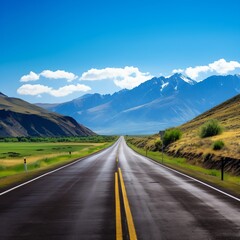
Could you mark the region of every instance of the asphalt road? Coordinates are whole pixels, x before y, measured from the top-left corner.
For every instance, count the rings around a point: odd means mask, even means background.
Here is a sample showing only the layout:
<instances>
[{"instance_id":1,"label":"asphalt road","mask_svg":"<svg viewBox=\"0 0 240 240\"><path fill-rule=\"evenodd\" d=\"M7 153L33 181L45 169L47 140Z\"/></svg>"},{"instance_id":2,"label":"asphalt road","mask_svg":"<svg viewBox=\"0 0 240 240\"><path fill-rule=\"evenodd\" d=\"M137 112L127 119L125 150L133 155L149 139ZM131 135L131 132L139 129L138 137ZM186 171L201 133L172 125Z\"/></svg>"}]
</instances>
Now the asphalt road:
<instances>
[{"instance_id":1,"label":"asphalt road","mask_svg":"<svg viewBox=\"0 0 240 240\"><path fill-rule=\"evenodd\" d=\"M136 232L137 238L146 240L155 239L185 239L240 239L240 202L192 179L157 164L137 154L127 147L124 139L120 138L113 146L97 154L79 161L72 165L50 174L0 196L0 239L29 239L33 240L38 239L105 239L116 239L115 192L115 173L119 167L121 168ZM127 239L127 223L123 204L121 199L121 205L123 232L124 239Z\"/></svg>"}]
</instances>

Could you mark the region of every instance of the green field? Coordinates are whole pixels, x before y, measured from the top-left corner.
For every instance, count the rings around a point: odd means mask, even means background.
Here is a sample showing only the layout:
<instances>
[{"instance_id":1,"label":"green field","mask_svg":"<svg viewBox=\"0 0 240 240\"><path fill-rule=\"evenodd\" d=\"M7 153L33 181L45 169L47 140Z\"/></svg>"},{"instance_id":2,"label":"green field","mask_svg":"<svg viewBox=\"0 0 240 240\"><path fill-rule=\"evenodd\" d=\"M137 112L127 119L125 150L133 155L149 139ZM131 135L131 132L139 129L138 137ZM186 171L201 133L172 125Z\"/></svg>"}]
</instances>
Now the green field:
<instances>
[{"instance_id":1,"label":"green field","mask_svg":"<svg viewBox=\"0 0 240 240\"><path fill-rule=\"evenodd\" d=\"M110 146L113 142L97 143L48 143L12 142L6 143L1 141L0 146L0 188L3 188L15 183L16 182L21 182L30 178L40 173L45 172L54 168L65 164L74 160L88 155ZM27 165L27 172L25 171L24 166L24 158L26 159Z\"/></svg>"}]
</instances>

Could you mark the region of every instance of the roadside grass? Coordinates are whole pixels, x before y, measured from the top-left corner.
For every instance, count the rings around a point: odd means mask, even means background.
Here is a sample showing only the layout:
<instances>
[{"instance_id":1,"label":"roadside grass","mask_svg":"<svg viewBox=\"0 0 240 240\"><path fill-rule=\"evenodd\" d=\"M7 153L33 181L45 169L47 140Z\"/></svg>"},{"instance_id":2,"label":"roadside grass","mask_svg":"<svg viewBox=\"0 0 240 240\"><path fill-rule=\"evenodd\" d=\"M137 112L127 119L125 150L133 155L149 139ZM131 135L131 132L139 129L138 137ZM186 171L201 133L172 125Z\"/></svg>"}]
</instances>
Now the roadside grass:
<instances>
[{"instance_id":1,"label":"roadside grass","mask_svg":"<svg viewBox=\"0 0 240 240\"><path fill-rule=\"evenodd\" d=\"M110 146L112 142L106 143L0 143L0 157L8 155L9 158L0 159L0 189L4 189L17 183L20 183L32 178L33 177L69 163L75 160L89 155L99 151ZM25 156L27 160L27 172L25 172L23 161ZM9 157L9 152L16 152L17 158L13 156ZM18 156L21 155L21 158Z\"/></svg>"},{"instance_id":2,"label":"roadside grass","mask_svg":"<svg viewBox=\"0 0 240 240\"><path fill-rule=\"evenodd\" d=\"M48 143L41 143L19 142L15 142L17 143L11 142L0 142L0 161L2 161L5 159L10 160L16 160L29 157L37 156L47 154L45 155L51 154L58 153L56 154L72 151L70 152L78 151L87 146L91 146L96 145L96 146L100 143L52 143L54 142Z\"/></svg>"},{"instance_id":3,"label":"roadside grass","mask_svg":"<svg viewBox=\"0 0 240 240\"><path fill-rule=\"evenodd\" d=\"M177 158L164 154L163 157L163 164L171 168L175 169L179 171L195 178L201 180L214 186L238 196L239 198L240 194L240 176L235 176L225 173L224 174L224 181L221 181L221 172L220 170L212 169L206 169L200 166L194 165L191 164L187 162L185 158ZM162 156L161 152L156 152L148 151L147 153L147 157L148 157L157 162L162 163ZM128 142L128 146L132 148L135 151L142 155L146 156L146 151L144 149L138 148Z\"/></svg>"}]
</instances>

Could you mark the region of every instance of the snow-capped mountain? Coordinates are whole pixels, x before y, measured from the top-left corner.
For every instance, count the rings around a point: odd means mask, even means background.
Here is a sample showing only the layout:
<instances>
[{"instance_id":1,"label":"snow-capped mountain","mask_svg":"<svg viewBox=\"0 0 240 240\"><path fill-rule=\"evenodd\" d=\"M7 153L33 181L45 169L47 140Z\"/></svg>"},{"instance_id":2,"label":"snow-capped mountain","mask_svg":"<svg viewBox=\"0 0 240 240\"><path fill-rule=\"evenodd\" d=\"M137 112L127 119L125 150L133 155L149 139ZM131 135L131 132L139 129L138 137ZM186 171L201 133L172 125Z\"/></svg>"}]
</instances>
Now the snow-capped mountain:
<instances>
[{"instance_id":1,"label":"snow-capped mountain","mask_svg":"<svg viewBox=\"0 0 240 240\"><path fill-rule=\"evenodd\" d=\"M210 77L201 82L197 82L181 74L175 74L169 77L152 78L152 79L143 83L137 87L131 90L124 90L117 92L112 95L88 94L69 102L52 107L51 110L63 114L71 116L98 133L105 134L133 134L154 133L161 129L181 124L191 119L199 114L232 97L240 92L240 75L216 76Z\"/></svg>"}]
</instances>

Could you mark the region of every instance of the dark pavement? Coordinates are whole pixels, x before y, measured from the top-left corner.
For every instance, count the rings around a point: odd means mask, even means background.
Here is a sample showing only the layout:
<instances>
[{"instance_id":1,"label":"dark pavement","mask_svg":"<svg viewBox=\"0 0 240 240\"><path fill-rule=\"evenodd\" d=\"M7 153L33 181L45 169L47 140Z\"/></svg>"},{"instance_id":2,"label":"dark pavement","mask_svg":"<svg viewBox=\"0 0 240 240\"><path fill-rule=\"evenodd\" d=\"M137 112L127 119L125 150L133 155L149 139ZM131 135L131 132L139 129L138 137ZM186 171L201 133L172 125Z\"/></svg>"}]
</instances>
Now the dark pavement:
<instances>
[{"instance_id":1,"label":"dark pavement","mask_svg":"<svg viewBox=\"0 0 240 240\"><path fill-rule=\"evenodd\" d=\"M133 216L135 223L138 239L144 239L148 240L153 239L182 239L186 240L203 239L240 239L240 202L201 184L189 178L161 166L136 153L126 146L125 142L123 139L119 151L120 165L127 190Z\"/></svg>"},{"instance_id":2,"label":"dark pavement","mask_svg":"<svg viewBox=\"0 0 240 240\"><path fill-rule=\"evenodd\" d=\"M0 239L33 239L115 239L115 210L114 187L114 173L116 169L116 164L115 160L117 152L117 143L111 147L100 153L82 160L77 163L33 182L8 193L0 197Z\"/></svg>"},{"instance_id":3,"label":"dark pavement","mask_svg":"<svg viewBox=\"0 0 240 240\"><path fill-rule=\"evenodd\" d=\"M76 163L5 194L0 197L0 239L27 239L82 239L116 239L115 232L115 206L114 183L114 174L117 169L116 159L119 155L119 167L121 168L136 229L138 239L219 239L240 239L240 202L231 198L187 177L158 165L137 154L127 147L124 139L120 138L113 146L95 155L91 156Z\"/></svg>"}]
</instances>

